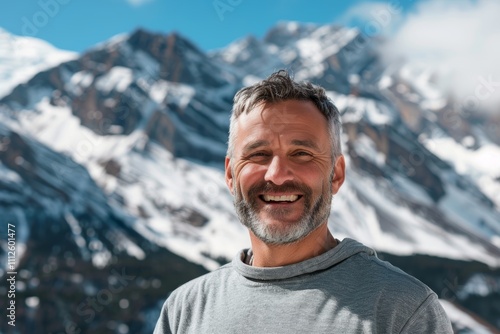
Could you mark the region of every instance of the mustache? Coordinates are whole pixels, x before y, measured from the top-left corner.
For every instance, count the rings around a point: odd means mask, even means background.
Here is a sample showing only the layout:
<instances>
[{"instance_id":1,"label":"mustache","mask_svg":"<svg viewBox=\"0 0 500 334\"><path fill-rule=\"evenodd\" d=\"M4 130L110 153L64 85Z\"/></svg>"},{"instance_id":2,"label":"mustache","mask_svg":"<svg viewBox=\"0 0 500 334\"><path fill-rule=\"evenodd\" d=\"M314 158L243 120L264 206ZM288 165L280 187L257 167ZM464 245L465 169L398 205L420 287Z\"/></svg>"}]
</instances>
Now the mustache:
<instances>
[{"instance_id":1,"label":"mustache","mask_svg":"<svg viewBox=\"0 0 500 334\"><path fill-rule=\"evenodd\" d=\"M303 184L292 181L288 181L280 185L277 185L271 182L265 181L256 184L250 187L248 191L249 198L254 198L261 194L269 193L290 192L290 193L295 192L299 193L304 194L305 197L309 197L312 193L312 189Z\"/></svg>"}]
</instances>

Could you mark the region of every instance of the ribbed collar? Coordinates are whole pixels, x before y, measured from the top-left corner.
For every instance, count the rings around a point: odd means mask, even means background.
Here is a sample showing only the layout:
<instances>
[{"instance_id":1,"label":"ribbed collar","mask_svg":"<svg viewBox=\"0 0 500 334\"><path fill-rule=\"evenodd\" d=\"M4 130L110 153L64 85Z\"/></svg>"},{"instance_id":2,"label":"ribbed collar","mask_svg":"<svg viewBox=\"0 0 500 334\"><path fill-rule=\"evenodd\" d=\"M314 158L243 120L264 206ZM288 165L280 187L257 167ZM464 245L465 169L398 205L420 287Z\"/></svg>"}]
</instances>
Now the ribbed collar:
<instances>
[{"instance_id":1,"label":"ribbed collar","mask_svg":"<svg viewBox=\"0 0 500 334\"><path fill-rule=\"evenodd\" d=\"M273 280L286 279L305 274L312 273L319 270L323 270L335 265L352 256L361 252L365 252L371 255L375 254L374 250L350 238L345 238L334 248L318 256L298 263L279 267L254 267L249 265L244 262L246 258L252 255L251 249L247 249L241 250L233 260L232 265L238 273L247 278L259 280Z\"/></svg>"}]
</instances>

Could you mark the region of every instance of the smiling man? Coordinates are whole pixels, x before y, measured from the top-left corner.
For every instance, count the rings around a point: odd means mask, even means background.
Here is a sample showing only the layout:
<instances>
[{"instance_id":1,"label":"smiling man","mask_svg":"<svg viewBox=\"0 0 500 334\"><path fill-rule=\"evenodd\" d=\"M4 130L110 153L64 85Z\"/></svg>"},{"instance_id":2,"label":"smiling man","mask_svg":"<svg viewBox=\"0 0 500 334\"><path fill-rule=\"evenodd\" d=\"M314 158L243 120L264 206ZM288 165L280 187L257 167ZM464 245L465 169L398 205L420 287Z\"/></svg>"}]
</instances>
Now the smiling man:
<instances>
[{"instance_id":1,"label":"smiling man","mask_svg":"<svg viewBox=\"0 0 500 334\"><path fill-rule=\"evenodd\" d=\"M237 97L231 130L229 151L226 160L226 181L235 198L235 206L242 223L249 228L252 245L252 264L258 267L275 267L300 262L323 252L327 248L333 248L337 243L328 231L326 222L330 213L332 194L336 194L344 179L344 158L331 142L334 137L329 130L328 122L312 101L293 99L276 102L260 102L248 113L238 109L238 98L242 99L246 91L242 91ZM339 122L339 115L331 113L333 130Z\"/></svg>"},{"instance_id":2,"label":"smiling man","mask_svg":"<svg viewBox=\"0 0 500 334\"><path fill-rule=\"evenodd\" d=\"M434 292L422 283L386 262L379 260L373 250L351 239L337 240L330 232L327 225L331 207L332 196L338 192L345 178L345 164L340 145L341 126L339 113L322 88L311 84L294 82L286 71L280 71L263 80L236 93L231 120L227 155L225 163L226 182L234 197L235 207L240 220L250 231L251 249L241 251L231 262L215 271L185 284L173 292L166 301L155 329L155 333L418 333L452 333L451 325Z\"/></svg>"}]
</instances>

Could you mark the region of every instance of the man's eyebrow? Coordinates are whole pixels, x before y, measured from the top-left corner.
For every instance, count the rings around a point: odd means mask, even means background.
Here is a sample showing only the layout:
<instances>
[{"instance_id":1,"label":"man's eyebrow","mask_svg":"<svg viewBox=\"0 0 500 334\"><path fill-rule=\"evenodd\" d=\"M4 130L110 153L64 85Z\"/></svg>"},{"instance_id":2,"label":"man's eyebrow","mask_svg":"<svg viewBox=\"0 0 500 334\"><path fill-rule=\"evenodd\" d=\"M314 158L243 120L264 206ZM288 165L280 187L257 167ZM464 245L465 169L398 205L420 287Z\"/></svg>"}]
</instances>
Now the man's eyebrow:
<instances>
[{"instance_id":1,"label":"man's eyebrow","mask_svg":"<svg viewBox=\"0 0 500 334\"><path fill-rule=\"evenodd\" d=\"M269 141L265 140L255 140L257 141L253 141L247 144L243 147L243 152L245 153L260 147L264 146L268 146L270 145Z\"/></svg>"},{"instance_id":2,"label":"man's eyebrow","mask_svg":"<svg viewBox=\"0 0 500 334\"><path fill-rule=\"evenodd\" d=\"M301 146L309 148L316 150L319 150L319 148L317 144L314 141L310 140L300 140L296 139L291 141L291 144L297 146Z\"/></svg>"}]
</instances>

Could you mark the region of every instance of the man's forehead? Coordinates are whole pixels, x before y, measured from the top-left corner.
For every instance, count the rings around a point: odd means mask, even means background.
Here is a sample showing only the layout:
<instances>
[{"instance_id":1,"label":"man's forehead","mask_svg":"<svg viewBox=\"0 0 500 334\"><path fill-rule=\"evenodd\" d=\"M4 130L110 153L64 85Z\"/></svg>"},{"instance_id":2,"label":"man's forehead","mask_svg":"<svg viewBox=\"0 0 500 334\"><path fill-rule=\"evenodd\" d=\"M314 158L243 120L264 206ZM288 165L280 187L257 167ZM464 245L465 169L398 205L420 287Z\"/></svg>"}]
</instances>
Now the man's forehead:
<instances>
[{"instance_id":1,"label":"man's forehead","mask_svg":"<svg viewBox=\"0 0 500 334\"><path fill-rule=\"evenodd\" d=\"M309 100L290 99L286 100L272 102L268 101L260 101L248 109L245 114L249 115L255 112L260 112L267 111L274 112L278 111L287 112L300 111L315 110L319 112L319 110L313 102Z\"/></svg>"},{"instance_id":2,"label":"man's forehead","mask_svg":"<svg viewBox=\"0 0 500 334\"><path fill-rule=\"evenodd\" d=\"M299 124L307 125L315 120L327 124L326 118L312 102L307 100L284 100L286 101L272 102L260 102L246 112L241 114L237 119L237 122L241 127L252 126L256 124L262 125L270 127L275 131L277 130L276 125L284 123L291 124Z\"/></svg>"},{"instance_id":3,"label":"man's forehead","mask_svg":"<svg viewBox=\"0 0 500 334\"><path fill-rule=\"evenodd\" d=\"M300 137L305 139L299 139L291 137L292 138L285 139L285 143L294 146L302 147L311 149L315 150L319 150L320 148L316 140L310 138ZM251 151L258 148L264 147L268 147L272 145L271 141L264 139L252 138L248 138L243 144L243 151Z\"/></svg>"}]
</instances>

